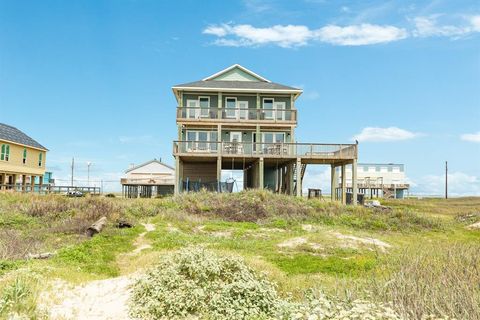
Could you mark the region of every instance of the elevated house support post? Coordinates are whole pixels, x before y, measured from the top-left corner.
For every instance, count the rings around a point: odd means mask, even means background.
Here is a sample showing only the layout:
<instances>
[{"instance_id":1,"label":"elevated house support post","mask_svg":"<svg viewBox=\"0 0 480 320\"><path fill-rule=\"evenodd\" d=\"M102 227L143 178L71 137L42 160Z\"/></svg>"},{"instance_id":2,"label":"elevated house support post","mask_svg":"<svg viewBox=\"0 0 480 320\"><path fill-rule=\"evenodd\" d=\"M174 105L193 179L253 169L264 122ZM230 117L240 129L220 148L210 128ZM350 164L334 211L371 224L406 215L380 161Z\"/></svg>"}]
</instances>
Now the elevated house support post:
<instances>
[{"instance_id":1,"label":"elevated house support post","mask_svg":"<svg viewBox=\"0 0 480 320\"><path fill-rule=\"evenodd\" d=\"M346 165L344 164L342 164L341 169L341 190L341 196L342 204L346 205Z\"/></svg>"},{"instance_id":2,"label":"elevated house support post","mask_svg":"<svg viewBox=\"0 0 480 320\"><path fill-rule=\"evenodd\" d=\"M331 164L331 200L336 202L337 198L338 179L338 175L337 168L335 165L336 164Z\"/></svg>"},{"instance_id":3,"label":"elevated house support post","mask_svg":"<svg viewBox=\"0 0 480 320\"><path fill-rule=\"evenodd\" d=\"M216 175L217 177L217 191L219 192L223 191L221 189L221 181L222 163L222 158L223 157L219 156L217 158L217 167L216 165L217 171Z\"/></svg>"},{"instance_id":4,"label":"elevated house support post","mask_svg":"<svg viewBox=\"0 0 480 320\"><path fill-rule=\"evenodd\" d=\"M0 186L0 191L3 190L5 190L6 186L5 187L6 183L6 177L7 179L6 173L1 173L0 176L1 181Z\"/></svg>"},{"instance_id":5,"label":"elevated house support post","mask_svg":"<svg viewBox=\"0 0 480 320\"><path fill-rule=\"evenodd\" d=\"M22 192L26 192L27 190L26 181L26 177L27 177L24 173L22 176Z\"/></svg>"},{"instance_id":6,"label":"elevated house support post","mask_svg":"<svg viewBox=\"0 0 480 320\"><path fill-rule=\"evenodd\" d=\"M180 193L180 182L181 184L180 177L180 161L179 156L176 156L175 161L176 161L175 170L175 181L174 190L174 194L177 195Z\"/></svg>"},{"instance_id":7,"label":"elevated house support post","mask_svg":"<svg viewBox=\"0 0 480 320\"><path fill-rule=\"evenodd\" d=\"M259 183L258 188L261 190L265 189L264 188L264 158L260 158L259 161L258 179Z\"/></svg>"},{"instance_id":8,"label":"elevated house support post","mask_svg":"<svg viewBox=\"0 0 480 320\"><path fill-rule=\"evenodd\" d=\"M16 191L16 190L17 174L12 174L12 190Z\"/></svg>"},{"instance_id":9,"label":"elevated house support post","mask_svg":"<svg viewBox=\"0 0 480 320\"><path fill-rule=\"evenodd\" d=\"M297 158L296 161L296 195L297 197L301 197L302 195L302 186L301 167L301 158Z\"/></svg>"},{"instance_id":10,"label":"elevated house support post","mask_svg":"<svg viewBox=\"0 0 480 320\"><path fill-rule=\"evenodd\" d=\"M32 192L34 192L35 182L35 177L37 176L32 175L30 179L31 179L30 182L30 192L34 193Z\"/></svg>"},{"instance_id":11,"label":"elevated house support post","mask_svg":"<svg viewBox=\"0 0 480 320\"><path fill-rule=\"evenodd\" d=\"M352 165L352 203L353 205L357 205L357 194L358 190L357 185L357 160L353 160Z\"/></svg>"}]
</instances>

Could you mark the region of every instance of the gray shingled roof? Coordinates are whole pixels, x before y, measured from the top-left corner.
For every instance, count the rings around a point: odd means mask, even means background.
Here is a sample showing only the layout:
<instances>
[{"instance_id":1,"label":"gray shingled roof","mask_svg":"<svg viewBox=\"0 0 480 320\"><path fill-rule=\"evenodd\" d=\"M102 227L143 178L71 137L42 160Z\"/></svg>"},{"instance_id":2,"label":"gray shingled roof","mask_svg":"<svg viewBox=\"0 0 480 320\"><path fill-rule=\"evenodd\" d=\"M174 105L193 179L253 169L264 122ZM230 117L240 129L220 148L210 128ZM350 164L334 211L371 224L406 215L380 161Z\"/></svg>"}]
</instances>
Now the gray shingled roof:
<instances>
[{"instance_id":1,"label":"gray shingled roof","mask_svg":"<svg viewBox=\"0 0 480 320\"><path fill-rule=\"evenodd\" d=\"M301 91L301 89L291 87L276 83L268 82L244 81L196 81L189 83L181 84L174 86L174 88L178 87L201 88L211 88L234 89L241 89L264 90L292 90Z\"/></svg>"},{"instance_id":2,"label":"gray shingled roof","mask_svg":"<svg viewBox=\"0 0 480 320\"><path fill-rule=\"evenodd\" d=\"M18 129L14 127L1 123L0 124L0 140L5 140L24 145L40 149L49 150L43 146L33 139Z\"/></svg>"}]
</instances>

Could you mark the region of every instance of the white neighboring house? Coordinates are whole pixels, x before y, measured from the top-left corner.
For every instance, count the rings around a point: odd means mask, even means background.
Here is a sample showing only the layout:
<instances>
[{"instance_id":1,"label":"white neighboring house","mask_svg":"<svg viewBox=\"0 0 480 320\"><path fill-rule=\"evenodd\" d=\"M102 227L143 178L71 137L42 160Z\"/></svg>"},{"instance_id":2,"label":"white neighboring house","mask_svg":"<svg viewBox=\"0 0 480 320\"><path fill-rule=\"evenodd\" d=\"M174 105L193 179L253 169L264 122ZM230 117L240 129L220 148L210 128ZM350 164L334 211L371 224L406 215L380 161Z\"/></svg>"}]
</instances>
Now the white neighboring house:
<instances>
[{"instance_id":1,"label":"white neighboring house","mask_svg":"<svg viewBox=\"0 0 480 320\"><path fill-rule=\"evenodd\" d=\"M169 194L173 194L174 190L175 176L175 168L164 163L160 160L154 159L137 166L133 165L125 171L125 175L121 180L123 196L129 198L138 198L136 197L147 198L161 196Z\"/></svg>"},{"instance_id":2,"label":"white neighboring house","mask_svg":"<svg viewBox=\"0 0 480 320\"><path fill-rule=\"evenodd\" d=\"M405 172L405 165L401 164L387 163L388 164L374 163L358 163L357 168L357 177L359 192L364 194L369 197L400 198L404 198L408 192L409 186ZM351 175L351 167L346 167L346 182L347 188L351 188L352 184L350 179Z\"/></svg>"}]
</instances>

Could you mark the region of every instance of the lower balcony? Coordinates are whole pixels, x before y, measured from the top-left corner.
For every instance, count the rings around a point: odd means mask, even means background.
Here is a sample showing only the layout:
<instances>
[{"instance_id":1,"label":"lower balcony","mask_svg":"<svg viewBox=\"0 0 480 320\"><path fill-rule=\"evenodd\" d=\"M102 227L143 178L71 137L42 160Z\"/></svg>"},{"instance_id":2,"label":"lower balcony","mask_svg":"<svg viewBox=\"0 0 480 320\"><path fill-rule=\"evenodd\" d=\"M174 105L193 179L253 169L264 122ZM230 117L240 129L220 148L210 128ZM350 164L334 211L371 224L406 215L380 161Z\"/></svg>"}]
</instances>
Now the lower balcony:
<instances>
[{"instance_id":1,"label":"lower balcony","mask_svg":"<svg viewBox=\"0 0 480 320\"><path fill-rule=\"evenodd\" d=\"M264 158L300 158L309 159L350 160L357 159L357 144L330 144L308 143L270 143L248 142L220 142L198 141L174 141L173 150L174 156L203 157L216 157L220 156L225 157Z\"/></svg>"}]
</instances>

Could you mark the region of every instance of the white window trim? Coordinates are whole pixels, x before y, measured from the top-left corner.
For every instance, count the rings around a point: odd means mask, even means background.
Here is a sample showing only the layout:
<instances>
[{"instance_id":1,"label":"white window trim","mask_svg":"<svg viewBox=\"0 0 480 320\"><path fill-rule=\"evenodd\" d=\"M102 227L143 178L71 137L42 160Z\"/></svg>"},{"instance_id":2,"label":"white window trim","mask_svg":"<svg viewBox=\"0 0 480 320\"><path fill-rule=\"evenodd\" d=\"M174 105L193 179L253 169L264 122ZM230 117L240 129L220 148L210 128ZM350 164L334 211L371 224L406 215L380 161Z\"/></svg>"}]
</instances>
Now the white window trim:
<instances>
[{"instance_id":1,"label":"white window trim","mask_svg":"<svg viewBox=\"0 0 480 320\"><path fill-rule=\"evenodd\" d=\"M247 119L248 117L249 105L248 101L243 100L237 101L238 117L236 118L241 119ZM245 107L242 108L240 105L245 103Z\"/></svg>"},{"instance_id":2,"label":"white window trim","mask_svg":"<svg viewBox=\"0 0 480 320\"><path fill-rule=\"evenodd\" d=\"M211 106L210 96L198 96L198 108L200 109L199 112L199 117L204 118L208 118ZM208 101L208 106L205 110L208 110L207 111L207 115L202 115L202 110L204 110L204 109L201 106L200 100L203 99L207 99Z\"/></svg>"},{"instance_id":3,"label":"white window trim","mask_svg":"<svg viewBox=\"0 0 480 320\"><path fill-rule=\"evenodd\" d=\"M275 107L275 99L273 98L269 98L263 97L262 100L262 110L265 115L265 119L268 120L274 120L275 118L275 111L274 113ZM271 100L272 102L272 109L265 109L265 100ZM267 117L266 115L266 111L264 110L269 110L271 113L271 117Z\"/></svg>"},{"instance_id":4,"label":"white window trim","mask_svg":"<svg viewBox=\"0 0 480 320\"><path fill-rule=\"evenodd\" d=\"M187 144L192 143L207 143L207 148L204 150L209 151L215 151L218 149L214 148L210 148L211 146L210 142L217 142L218 138L218 136L217 136L217 140L213 141L211 138L212 133L216 133L218 135L219 134L215 131L195 130L186 130L186 140L188 141ZM207 140L205 141L200 141L199 138L199 134L200 132L204 132L207 133ZM188 137L189 133L195 133L195 140L188 140ZM196 150L198 149L193 149Z\"/></svg>"},{"instance_id":5,"label":"white window trim","mask_svg":"<svg viewBox=\"0 0 480 320\"><path fill-rule=\"evenodd\" d=\"M230 142L234 142L232 141L233 139L233 135L235 134L239 134L240 139L239 139L238 143L242 143L243 141L243 133L240 131L230 131Z\"/></svg>"},{"instance_id":6,"label":"white window trim","mask_svg":"<svg viewBox=\"0 0 480 320\"><path fill-rule=\"evenodd\" d=\"M229 119L236 119L238 116L238 101L237 97L225 97L225 106L226 118ZM228 116L228 110L231 110L231 108L227 108L227 101L230 99L235 100L235 108L233 109L234 111L234 116Z\"/></svg>"},{"instance_id":7,"label":"white window trim","mask_svg":"<svg viewBox=\"0 0 480 320\"><path fill-rule=\"evenodd\" d=\"M275 101L273 105L274 113L274 119L276 120L285 120L285 119L286 101L278 101L276 103ZM283 106L282 108L278 108L278 104L284 105ZM280 119L277 117L280 115L281 115ZM281 111L278 110L280 109Z\"/></svg>"}]
</instances>

